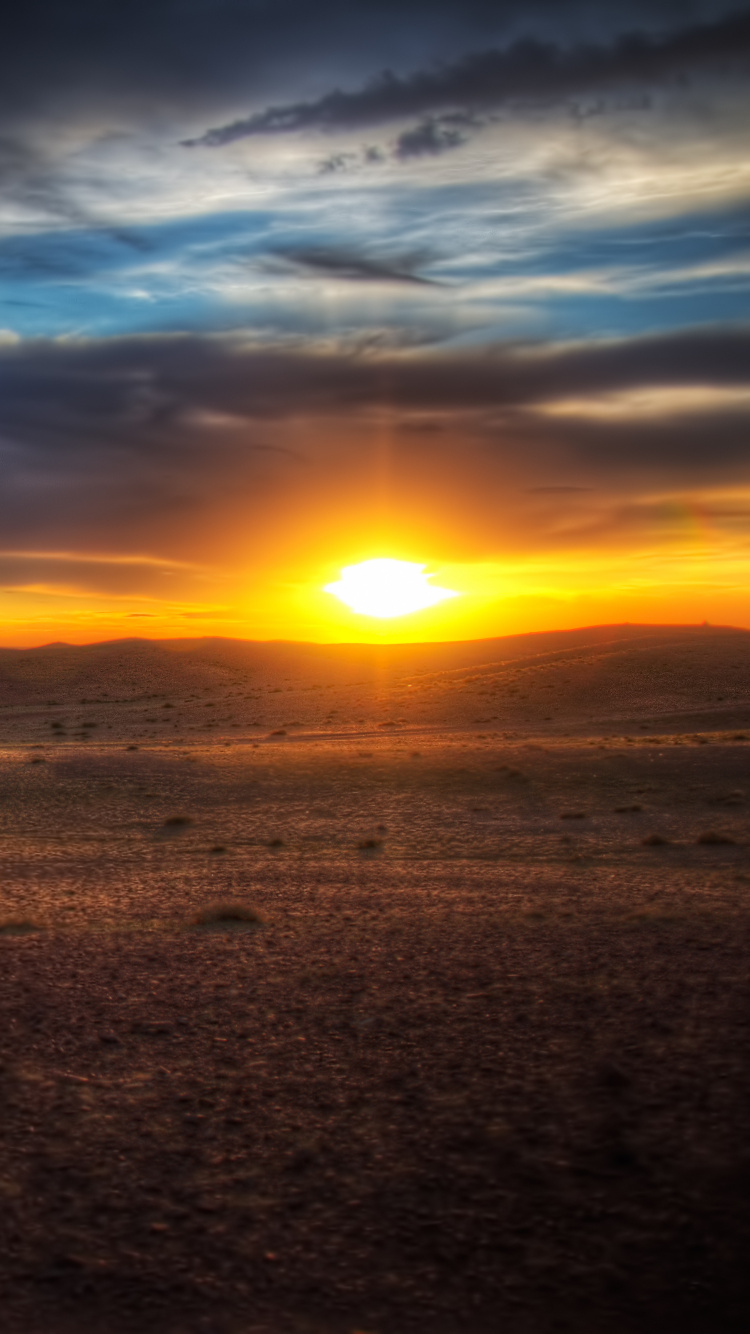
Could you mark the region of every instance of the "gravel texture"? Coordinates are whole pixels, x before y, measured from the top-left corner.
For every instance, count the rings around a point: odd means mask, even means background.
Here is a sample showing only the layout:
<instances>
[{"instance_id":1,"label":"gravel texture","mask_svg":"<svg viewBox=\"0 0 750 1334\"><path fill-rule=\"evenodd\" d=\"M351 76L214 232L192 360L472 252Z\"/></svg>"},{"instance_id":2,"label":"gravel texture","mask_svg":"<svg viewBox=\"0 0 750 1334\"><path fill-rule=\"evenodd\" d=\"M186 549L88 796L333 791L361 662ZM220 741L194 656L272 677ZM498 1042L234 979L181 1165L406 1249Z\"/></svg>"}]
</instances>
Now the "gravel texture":
<instances>
[{"instance_id":1,"label":"gravel texture","mask_svg":"<svg viewBox=\"0 0 750 1334\"><path fill-rule=\"evenodd\" d=\"M0 752L0 1283L4 1331L20 1334L411 1334L745 1330L750 1312L750 971L750 753L737 696L731 718L648 714L645 732L636 712L590 723L502 732L458 719L443 728L404 718L398 734L374 735L372 727L281 737L254 746L249 729L181 746L130 738L114 703L99 703L117 738L38 743L43 705L24 703L26 722Z\"/></svg>"}]
</instances>

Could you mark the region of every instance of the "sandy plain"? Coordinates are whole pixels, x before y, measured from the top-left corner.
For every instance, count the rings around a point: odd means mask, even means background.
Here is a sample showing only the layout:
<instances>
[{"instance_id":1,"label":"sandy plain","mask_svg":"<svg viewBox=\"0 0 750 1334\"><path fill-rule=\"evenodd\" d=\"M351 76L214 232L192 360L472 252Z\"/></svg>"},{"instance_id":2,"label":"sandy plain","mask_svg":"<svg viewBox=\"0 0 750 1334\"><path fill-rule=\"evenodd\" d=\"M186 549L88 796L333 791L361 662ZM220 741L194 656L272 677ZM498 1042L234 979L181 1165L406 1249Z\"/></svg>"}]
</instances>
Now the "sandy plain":
<instances>
[{"instance_id":1,"label":"sandy plain","mask_svg":"<svg viewBox=\"0 0 750 1334\"><path fill-rule=\"evenodd\" d=\"M608 627L566 634L382 650L197 641L0 651L0 1304L7 1334L354 1334L744 1330L750 1313L750 633L710 628ZM210 920L219 903L240 904L249 920Z\"/></svg>"}]
</instances>

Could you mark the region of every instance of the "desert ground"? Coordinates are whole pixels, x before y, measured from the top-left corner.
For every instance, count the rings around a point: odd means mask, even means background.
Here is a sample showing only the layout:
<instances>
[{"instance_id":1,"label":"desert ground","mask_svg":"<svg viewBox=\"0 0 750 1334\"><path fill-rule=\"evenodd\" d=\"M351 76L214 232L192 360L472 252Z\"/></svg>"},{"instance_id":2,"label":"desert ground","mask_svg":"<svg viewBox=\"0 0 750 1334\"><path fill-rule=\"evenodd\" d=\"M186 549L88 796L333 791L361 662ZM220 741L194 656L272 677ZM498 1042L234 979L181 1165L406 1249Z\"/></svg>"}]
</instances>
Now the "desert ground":
<instances>
[{"instance_id":1,"label":"desert ground","mask_svg":"<svg viewBox=\"0 0 750 1334\"><path fill-rule=\"evenodd\" d=\"M750 1307L750 633L718 627L615 627L458 644L380 648L203 641L120 643L0 652L0 1304L6 1334L600 1334L746 1330Z\"/></svg>"}]
</instances>

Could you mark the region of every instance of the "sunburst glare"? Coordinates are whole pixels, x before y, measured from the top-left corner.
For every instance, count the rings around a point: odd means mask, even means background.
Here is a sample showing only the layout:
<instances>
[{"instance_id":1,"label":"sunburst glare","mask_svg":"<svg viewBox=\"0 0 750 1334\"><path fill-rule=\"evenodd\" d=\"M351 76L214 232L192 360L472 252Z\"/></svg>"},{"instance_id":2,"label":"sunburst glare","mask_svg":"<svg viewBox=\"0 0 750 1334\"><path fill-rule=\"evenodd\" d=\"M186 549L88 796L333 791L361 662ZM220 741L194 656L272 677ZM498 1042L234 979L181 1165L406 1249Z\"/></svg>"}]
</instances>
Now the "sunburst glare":
<instances>
[{"instance_id":1,"label":"sunburst glare","mask_svg":"<svg viewBox=\"0 0 750 1334\"><path fill-rule=\"evenodd\" d=\"M456 591L432 585L428 582L432 576L425 573L426 565L389 558L376 558L343 568L340 580L326 586L324 590L336 597L357 614L384 619L398 617L427 608L447 599L459 596Z\"/></svg>"}]
</instances>

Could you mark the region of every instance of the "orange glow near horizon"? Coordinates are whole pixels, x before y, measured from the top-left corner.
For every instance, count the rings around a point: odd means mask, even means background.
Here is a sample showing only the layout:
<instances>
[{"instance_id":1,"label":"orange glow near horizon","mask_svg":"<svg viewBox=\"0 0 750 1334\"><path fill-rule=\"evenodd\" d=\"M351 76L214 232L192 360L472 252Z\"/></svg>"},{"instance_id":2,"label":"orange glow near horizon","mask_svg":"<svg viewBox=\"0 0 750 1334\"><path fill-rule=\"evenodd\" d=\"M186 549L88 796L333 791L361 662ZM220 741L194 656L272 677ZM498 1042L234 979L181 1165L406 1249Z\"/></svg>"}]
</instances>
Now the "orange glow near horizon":
<instances>
[{"instance_id":1,"label":"orange glow near horizon","mask_svg":"<svg viewBox=\"0 0 750 1334\"><path fill-rule=\"evenodd\" d=\"M48 577L0 590L0 646L31 647L57 641L80 644L127 637L175 639L211 636L245 639L356 643L395 643L463 640L617 623L697 624L703 621L750 628L750 553L743 541L710 542L698 532L692 540L655 549L528 554L483 562L435 560L437 586L431 586L421 564L405 559L402 564L419 575L418 590L441 594L419 609L386 616L354 610L329 592L337 573L350 568L332 559L306 565L295 558L294 564L238 569L181 566L158 583L146 582L132 595L115 585L97 590L69 577L55 585ZM377 559L365 551L353 566L361 570ZM97 577L105 583L106 558L101 557ZM122 563L113 578L121 578Z\"/></svg>"},{"instance_id":2,"label":"orange glow near horizon","mask_svg":"<svg viewBox=\"0 0 750 1334\"><path fill-rule=\"evenodd\" d=\"M273 499L250 525L247 508L233 498L190 528L178 525L140 540L137 549L76 551L63 546L0 550L0 647L33 647L56 641L79 644L122 638L178 639L211 636L242 639L384 644L477 639L617 623L750 625L750 543L746 530L750 487L677 495L650 494L631 505L592 490L563 495L515 491L501 510L461 504L451 514L438 495L417 497L407 486L398 505L381 502L369 508L347 488L324 497L310 484L305 495L301 490L281 503Z\"/></svg>"}]
</instances>

